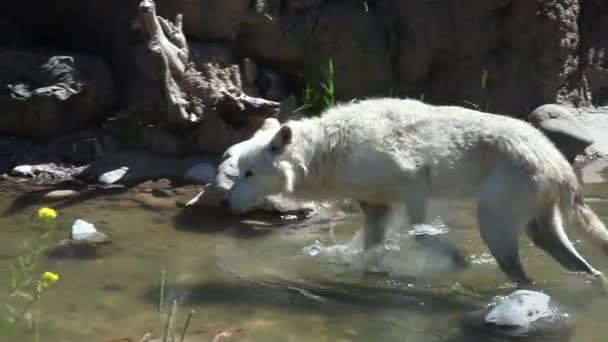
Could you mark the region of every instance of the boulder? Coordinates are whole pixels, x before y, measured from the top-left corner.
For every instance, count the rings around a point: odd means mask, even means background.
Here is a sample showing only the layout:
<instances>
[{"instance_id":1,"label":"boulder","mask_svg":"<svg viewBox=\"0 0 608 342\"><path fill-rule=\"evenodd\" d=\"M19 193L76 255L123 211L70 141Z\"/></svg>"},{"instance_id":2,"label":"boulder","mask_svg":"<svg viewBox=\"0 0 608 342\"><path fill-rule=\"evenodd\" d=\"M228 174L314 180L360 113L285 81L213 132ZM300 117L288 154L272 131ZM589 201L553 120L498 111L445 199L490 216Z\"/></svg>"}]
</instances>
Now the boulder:
<instances>
[{"instance_id":1,"label":"boulder","mask_svg":"<svg viewBox=\"0 0 608 342\"><path fill-rule=\"evenodd\" d=\"M573 163L576 156L583 153L585 149L593 144L594 140L592 139L589 131L571 110L564 106L556 104L546 104L535 109L530 115L528 119L531 123L541 130L557 147L568 160L569 162Z\"/></svg>"},{"instance_id":2,"label":"boulder","mask_svg":"<svg viewBox=\"0 0 608 342\"><path fill-rule=\"evenodd\" d=\"M104 117L115 103L116 92L110 70L102 59L93 56L40 49L20 49L11 48L0 50L0 84L7 91L0 93L0 107L2 111L0 118L0 132L41 140L49 140L82 127L86 124Z\"/></svg>"}]
</instances>

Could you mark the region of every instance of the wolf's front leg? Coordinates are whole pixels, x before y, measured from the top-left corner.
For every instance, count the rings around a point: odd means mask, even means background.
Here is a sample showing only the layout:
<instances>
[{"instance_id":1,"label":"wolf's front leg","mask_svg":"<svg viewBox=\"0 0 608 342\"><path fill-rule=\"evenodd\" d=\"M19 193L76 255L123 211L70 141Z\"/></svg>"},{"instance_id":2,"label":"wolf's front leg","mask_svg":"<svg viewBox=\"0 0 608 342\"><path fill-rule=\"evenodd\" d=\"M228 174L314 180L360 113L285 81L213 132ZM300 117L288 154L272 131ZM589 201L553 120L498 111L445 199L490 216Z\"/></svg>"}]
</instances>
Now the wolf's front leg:
<instances>
[{"instance_id":1,"label":"wolf's front leg","mask_svg":"<svg viewBox=\"0 0 608 342\"><path fill-rule=\"evenodd\" d=\"M359 204L365 216L364 237L364 250L368 250L383 243L385 238L386 230L386 226L390 213L391 209L390 205L384 204L373 204L361 201Z\"/></svg>"}]
</instances>

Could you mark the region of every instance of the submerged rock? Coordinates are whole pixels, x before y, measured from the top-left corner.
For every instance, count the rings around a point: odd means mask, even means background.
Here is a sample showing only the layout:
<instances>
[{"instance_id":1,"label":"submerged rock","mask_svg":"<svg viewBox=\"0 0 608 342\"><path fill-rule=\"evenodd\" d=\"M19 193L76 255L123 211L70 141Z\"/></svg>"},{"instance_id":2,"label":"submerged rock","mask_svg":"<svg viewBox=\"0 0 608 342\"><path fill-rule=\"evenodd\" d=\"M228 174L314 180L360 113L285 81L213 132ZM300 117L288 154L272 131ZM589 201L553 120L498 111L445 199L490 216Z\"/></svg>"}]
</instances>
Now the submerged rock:
<instances>
[{"instance_id":1,"label":"submerged rock","mask_svg":"<svg viewBox=\"0 0 608 342\"><path fill-rule=\"evenodd\" d=\"M525 290L518 290L511 294L503 301L497 304L485 317L485 322L489 324L493 324L501 326L521 326L532 323L543 317L551 316L553 313L549 306L550 297L544 293Z\"/></svg>"},{"instance_id":2,"label":"submerged rock","mask_svg":"<svg viewBox=\"0 0 608 342\"><path fill-rule=\"evenodd\" d=\"M103 245L108 245L111 241L110 237L104 233L97 230L94 225L78 218L73 224L67 239L61 241L55 248L50 251L50 257L59 258L79 258L84 259L97 257L105 253L98 248Z\"/></svg>"},{"instance_id":3,"label":"submerged rock","mask_svg":"<svg viewBox=\"0 0 608 342\"><path fill-rule=\"evenodd\" d=\"M518 290L507 296L499 299L487 308L466 314L463 318L461 323L465 334L471 338L475 337L480 340L490 341L568 341L574 331L574 322L571 316L563 311L558 305L551 300L550 296L540 292L525 290Z\"/></svg>"},{"instance_id":4,"label":"submerged rock","mask_svg":"<svg viewBox=\"0 0 608 342\"><path fill-rule=\"evenodd\" d=\"M73 243L90 244L98 244L107 243L111 241L109 237L105 234L97 230L94 225L83 220L77 219L74 223L71 230L70 239Z\"/></svg>"}]
</instances>

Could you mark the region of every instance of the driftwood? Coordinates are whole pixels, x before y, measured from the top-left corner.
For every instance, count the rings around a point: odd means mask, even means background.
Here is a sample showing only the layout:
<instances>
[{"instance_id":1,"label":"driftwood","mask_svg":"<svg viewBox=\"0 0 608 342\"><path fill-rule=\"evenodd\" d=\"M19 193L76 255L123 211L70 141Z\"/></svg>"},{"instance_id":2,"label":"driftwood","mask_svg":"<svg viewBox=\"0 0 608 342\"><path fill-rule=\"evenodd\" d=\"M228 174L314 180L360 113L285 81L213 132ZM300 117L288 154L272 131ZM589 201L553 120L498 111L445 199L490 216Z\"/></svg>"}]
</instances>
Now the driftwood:
<instances>
[{"instance_id":1,"label":"driftwood","mask_svg":"<svg viewBox=\"0 0 608 342\"><path fill-rule=\"evenodd\" d=\"M258 121L265 118L278 115L279 109L279 103L249 96L237 87L227 84L223 87L217 89L217 83L204 78L209 73L201 73L192 62L188 45L182 26L182 15L178 13L174 23L156 15L155 4L152 0L142 0L139 6L139 18L142 29L146 35L148 51L160 58L153 72L158 73L153 78L161 82L166 105L166 122L173 125L188 126L198 123L204 124L206 115L216 115L229 123L245 125L253 120Z\"/></svg>"}]
</instances>

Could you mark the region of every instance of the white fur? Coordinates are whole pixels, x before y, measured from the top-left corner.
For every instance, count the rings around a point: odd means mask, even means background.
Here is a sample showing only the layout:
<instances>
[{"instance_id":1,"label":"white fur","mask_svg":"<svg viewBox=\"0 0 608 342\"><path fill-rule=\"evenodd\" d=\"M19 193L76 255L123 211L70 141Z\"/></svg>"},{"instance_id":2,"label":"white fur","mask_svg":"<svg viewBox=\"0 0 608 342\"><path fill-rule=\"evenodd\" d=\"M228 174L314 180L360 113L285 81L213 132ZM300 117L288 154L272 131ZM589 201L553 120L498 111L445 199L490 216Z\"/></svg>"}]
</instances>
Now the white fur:
<instances>
[{"instance_id":1,"label":"white fur","mask_svg":"<svg viewBox=\"0 0 608 342\"><path fill-rule=\"evenodd\" d=\"M479 204L479 219L482 236L504 271L515 281L528 280L520 269L516 236L532 220L552 212L560 197L571 202L579 188L575 174L564 157L542 133L521 120L450 106L433 106L415 100L383 98L341 105L329 109L320 117L287 122L281 129L278 125L266 125L250 139L238 145L239 155L237 167L240 175L227 196L231 207L234 211L245 211L264 196L276 193L290 193L296 197L313 199L350 198L360 202L366 217L366 246L374 245L383 239L383 220L387 215L391 204L404 203L407 207L411 224L425 220L426 201L429 196L476 199ZM600 274L577 255L587 267L588 273ZM560 237L559 245L568 247L567 237ZM567 209L575 204L562 202L562 209ZM542 221L552 226L557 220ZM252 177L244 177L248 170ZM569 258L577 258L570 253Z\"/></svg>"}]
</instances>

